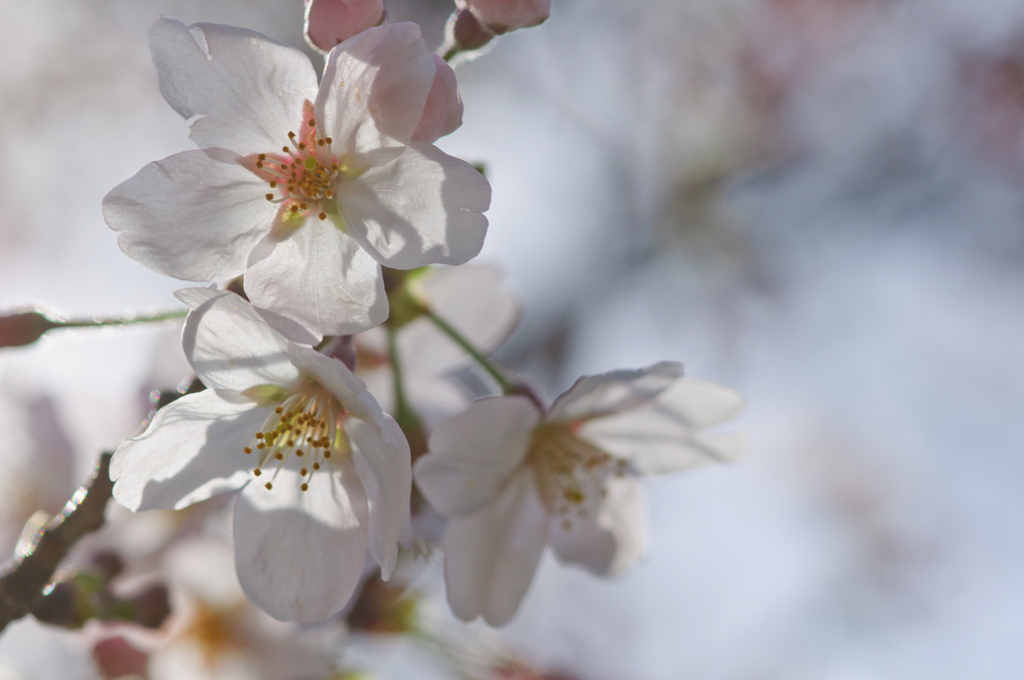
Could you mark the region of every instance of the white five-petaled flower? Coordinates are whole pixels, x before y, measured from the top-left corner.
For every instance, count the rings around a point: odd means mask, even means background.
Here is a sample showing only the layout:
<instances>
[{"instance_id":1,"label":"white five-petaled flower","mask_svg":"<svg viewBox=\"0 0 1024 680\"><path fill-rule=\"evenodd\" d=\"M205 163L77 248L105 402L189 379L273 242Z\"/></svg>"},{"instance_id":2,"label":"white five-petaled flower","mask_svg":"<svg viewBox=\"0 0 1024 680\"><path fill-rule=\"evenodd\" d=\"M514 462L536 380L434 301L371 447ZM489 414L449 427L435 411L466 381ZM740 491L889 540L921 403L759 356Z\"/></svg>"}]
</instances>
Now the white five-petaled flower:
<instances>
[{"instance_id":1,"label":"white five-petaled flower","mask_svg":"<svg viewBox=\"0 0 1024 680\"><path fill-rule=\"evenodd\" d=\"M655 475L735 459L745 450L746 438L736 433L712 435L700 431L735 416L742 408L742 398L735 391L714 384L681 379L681 365L665 361L642 370L617 372L582 378L544 414L532 400L522 396L491 397L474 402L467 411L439 424L429 440L429 453L415 463L416 483L434 508L449 518L442 541L448 599L454 613L467 622L481 616L491 625L502 625L514 615L531 582L545 545L550 543L560 561L579 565L598 575L614 576L642 557L646 549L646 525L641 488L635 475Z\"/></svg>"},{"instance_id":2,"label":"white five-petaled flower","mask_svg":"<svg viewBox=\"0 0 1024 680\"><path fill-rule=\"evenodd\" d=\"M191 137L199 147L148 165L104 198L104 215L125 253L160 273L191 281L223 280L245 273L245 293L272 326L293 340L312 344L325 335L351 334L383 322L388 309L379 265L406 270L434 263L461 264L480 252L486 230L490 188L483 176L465 162L446 155L430 143L460 122L461 104L453 77L440 73L415 24L401 23L369 28L331 50L319 88L311 63L301 51L245 29L207 24L185 25L163 18L151 28L150 43L164 98L183 116L191 120Z\"/></svg>"},{"instance_id":3,"label":"white five-petaled flower","mask_svg":"<svg viewBox=\"0 0 1024 680\"><path fill-rule=\"evenodd\" d=\"M132 510L179 509L221 492L242 488L234 512L234 544L239 580L250 600L279 620L322 621L342 608L357 586L368 552L380 566L383 578L389 578L397 559L397 541L410 539L409 504L412 477L408 444L394 420L383 412L362 383L342 363L288 340L268 326L249 303L231 292L195 288L178 291L177 296L192 308L183 333L183 346L190 363L208 390L183 397L160 410L142 435L122 442L111 463L115 499Z\"/></svg>"}]
</instances>

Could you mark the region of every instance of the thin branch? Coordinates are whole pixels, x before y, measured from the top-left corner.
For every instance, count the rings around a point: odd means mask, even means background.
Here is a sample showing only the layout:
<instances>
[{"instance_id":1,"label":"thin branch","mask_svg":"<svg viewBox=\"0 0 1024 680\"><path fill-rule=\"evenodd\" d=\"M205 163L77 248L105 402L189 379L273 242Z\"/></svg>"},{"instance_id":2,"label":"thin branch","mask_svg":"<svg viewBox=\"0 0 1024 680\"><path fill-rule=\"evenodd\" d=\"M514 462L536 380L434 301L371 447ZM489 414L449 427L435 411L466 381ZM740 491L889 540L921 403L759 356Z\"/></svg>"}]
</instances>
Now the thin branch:
<instances>
[{"instance_id":1,"label":"thin branch","mask_svg":"<svg viewBox=\"0 0 1024 680\"><path fill-rule=\"evenodd\" d=\"M106 504L111 497L113 484L109 478L110 452L101 454L93 479L85 486L78 489L62 510L39 531L27 552L16 561L0 579L0 632L13 621L32 613L44 600L43 590L52 579L55 571L72 546L85 535L103 527Z\"/></svg>"}]
</instances>

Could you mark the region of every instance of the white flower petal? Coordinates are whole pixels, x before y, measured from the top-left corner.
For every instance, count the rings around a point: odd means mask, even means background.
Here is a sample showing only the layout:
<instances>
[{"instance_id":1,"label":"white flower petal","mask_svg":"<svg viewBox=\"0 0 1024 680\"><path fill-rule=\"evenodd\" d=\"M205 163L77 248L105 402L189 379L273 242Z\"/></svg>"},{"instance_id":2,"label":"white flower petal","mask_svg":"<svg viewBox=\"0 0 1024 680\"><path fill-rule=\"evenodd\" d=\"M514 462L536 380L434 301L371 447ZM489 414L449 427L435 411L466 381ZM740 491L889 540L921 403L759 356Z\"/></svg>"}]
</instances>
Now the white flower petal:
<instances>
[{"instance_id":1,"label":"white flower petal","mask_svg":"<svg viewBox=\"0 0 1024 680\"><path fill-rule=\"evenodd\" d=\"M206 386L215 389L241 391L259 385L287 386L299 377L299 372L293 365L287 353L288 342L262 319L249 302L232 292L207 289L187 289L182 300L195 302L205 296L209 298L190 313L184 326L182 339L185 355L200 379Z\"/></svg>"},{"instance_id":2,"label":"white flower petal","mask_svg":"<svg viewBox=\"0 0 1024 680\"><path fill-rule=\"evenodd\" d=\"M385 416L377 403L367 391L364 382L352 373L341 361L324 355L306 346L290 343L288 351L293 365L316 380L320 385L332 393L346 410L356 417L371 424L376 430L379 436L385 437L386 425Z\"/></svg>"},{"instance_id":3,"label":"white flower petal","mask_svg":"<svg viewBox=\"0 0 1024 680\"><path fill-rule=\"evenodd\" d=\"M740 414L745 406L745 401L738 391L718 384L690 379L679 380L659 395L655 403L665 412L674 414L678 420L698 429L711 427L724 422Z\"/></svg>"},{"instance_id":4,"label":"white flower petal","mask_svg":"<svg viewBox=\"0 0 1024 680\"><path fill-rule=\"evenodd\" d=\"M462 264L479 253L486 233L487 219L482 213L489 208L491 190L487 180L469 164L445 154L431 144L415 143L404 149L398 157L383 165L371 168L357 178L338 183L337 202L349 233L379 262L392 268L409 269L430 264Z\"/></svg>"},{"instance_id":5,"label":"white flower petal","mask_svg":"<svg viewBox=\"0 0 1024 680\"><path fill-rule=\"evenodd\" d=\"M300 491L301 476L288 464L274 477L267 471L257 480L247 485L236 503L234 521L235 558L240 583L249 599L274 618L284 621L316 622L324 620L336 613L347 603L358 584L367 554L367 498L350 460L340 457L312 476L308 491ZM273 488L268 491L263 480L272 480Z\"/></svg>"},{"instance_id":6,"label":"white flower petal","mask_svg":"<svg viewBox=\"0 0 1024 680\"><path fill-rule=\"evenodd\" d=\"M145 166L134 176L108 192L103 201L103 216L110 228L118 232L118 245L129 256L157 272L183 280L208 281L230 278L245 271L250 251L270 229L278 207L264 199L267 183L240 165L238 155L222 149L206 149L183 152Z\"/></svg>"},{"instance_id":7,"label":"white flower petal","mask_svg":"<svg viewBox=\"0 0 1024 680\"><path fill-rule=\"evenodd\" d=\"M384 154L388 157L410 141L423 113L436 71L433 59L421 37L419 28L415 23L404 22L371 28L337 45L329 54L316 104L317 117L337 151L353 153L358 164L376 164L380 162L380 154L366 155L389 147L393 150Z\"/></svg>"},{"instance_id":8,"label":"white flower petal","mask_svg":"<svg viewBox=\"0 0 1024 680\"><path fill-rule=\"evenodd\" d=\"M367 495L369 506L369 551L380 566L382 579L389 580L396 564L398 554L397 545L404 525L409 523L412 476L409 446L400 428L390 416L385 416L387 424L386 439L381 437L380 432L363 421L353 418L348 419L345 429L354 444L353 461Z\"/></svg>"},{"instance_id":9,"label":"white flower petal","mask_svg":"<svg viewBox=\"0 0 1024 680\"><path fill-rule=\"evenodd\" d=\"M304 101L314 99L317 91L316 75L308 59L301 51L249 30L213 24L197 24L186 28L181 22L166 17L155 21L150 30L150 46L159 78L161 92L170 105L187 120L199 116L191 125L191 138L201 147L224 147L242 155L279 150L287 141L287 134L302 122Z\"/></svg>"},{"instance_id":10,"label":"white flower petal","mask_svg":"<svg viewBox=\"0 0 1024 680\"><path fill-rule=\"evenodd\" d=\"M113 494L117 501L132 510L179 509L222 492L239 488L250 478L252 462L242 450L272 411L269 407L258 407L226 401L211 390L186 395L159 410L143 435L123 441L118 447L111 462L111 477L115 482Z\"/></svg>"},{"instance_id":11,"label":"white flower petal","mask_svg":"<svg viewBox=\"0 0 1024 680\"><path fill-rule=\"evenodd\" d=\"M332 220L321 221L312 217L275 246L269 256L252 265L246 273L244 284L245 291L253 304L270 324L292 340L314 345L325 335L342 335L355 333L381 323L387 318L388 306L379 265L361 249L358 243L335 226Z\"/></svg>"},{"instance_id":12,"label":"white flower petal","mask_svg":"<svg viewBox=\"0 0 1024 680\"><path fill-rule=\"evenodd\" d=\"M600 576L615 576L642 558L646 552L648 535L642 489L636 480L629 476L621 478L611 477L604 481L605 496L589 504L585 518L573 513L567 518L556 516L550 520L549 530L552 546L560 562L577 564Z\"/></svg>"},{"instance_id":13,"label":"white flower petal","mask_svg":"<svg viewBox=\"0 0 1024 680\"><path fill-rule=\"evenodd\" d=\"M524 460L533 432L541 417L537 408L529 399L519 396L504 396L481 399L475 402L464 412L440 423L429 437L428 453L416 462L414 470L417 484L431 505L441 514L448 517L464 515L475 511L489 501Z\"/></svg>"},{"instance_id":14,"label":"white flower petal","mask_svg":"<svg viewBox=\"0 0 1024 680\"><path fill-rule=\"evenodd\" d=\"M487 623L494 626L502 625L515 614L532 581L547 538L546 516L532 470L522 470L485 506L472 515L449 519L442 541L442 549L445 555L445 578L449 603L454 613L463 620L470 621L482 615Z\"/></svg>"},{"instance_id":15,"label":"white flower petal","mask_svg":"<svg viewBox=\"0 0 1024 680\"><path fill-rule=\"evenodd\" d=\"M679 380L659 395L656 400L636 409L586 421L579 429L578 434L606 452L630 461L634 470L640 474L654 475L690 469L714 462L731 462L743 454L746 448L746 436L738 433L715 435L703 433L698 428L716 425L736 415L743 409L743 398L735 391L719 385L690 380Z\"/></svg>"},{"instance_id":16,"label":"white flower petal","mask_svg":"<svg viewBox=\"0 0 1024 680\"><path fill-rule=\"evenodd\" d=\"M578 379L574 385L557 399L549 411L548 420L565 422L581 419L593 418L638 407L654 399L682 374L682 365L675 362L661 362L643 369L615 371L595 376L586 376Z\"/></svg>"},{"instance_id":17,"label":"white flower petal","mask_svg":"<svg viewBox=\"0 0 1024 680\"><path fill-rule=\"evenodd\" d=\"M440 267L431 270L411 283L415 291L432 310L461 333L469 342L482 351L490 352L508 337L518 321L520 312L516 297L507 286L498 268L486 265L468 264L457 267ZM405 366L417 365L438 375L471 362L465 352L427 318L420 317L400 329L396 340Z\"/></svg>"}]
</instances>

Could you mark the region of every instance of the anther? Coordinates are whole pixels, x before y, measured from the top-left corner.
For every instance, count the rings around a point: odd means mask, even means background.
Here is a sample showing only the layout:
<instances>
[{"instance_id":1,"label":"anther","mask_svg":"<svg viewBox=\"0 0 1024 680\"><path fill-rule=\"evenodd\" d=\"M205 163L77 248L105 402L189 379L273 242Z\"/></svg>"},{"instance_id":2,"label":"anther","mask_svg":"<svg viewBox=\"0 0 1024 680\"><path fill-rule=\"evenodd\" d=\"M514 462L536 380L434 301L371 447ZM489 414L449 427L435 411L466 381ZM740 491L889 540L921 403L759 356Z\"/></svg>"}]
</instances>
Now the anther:
<instances>
[{"instance_id":1,"label":"anther","mask_svg":"<svg viewBox=\"0 0 1024 680\"><path fill-rule=\"evenodd\" d=\"M277 452L274 457L278 460L283 460L283 453L279 452Z\"/></svg>"},{"instance_id":2,"label":"anther","mask_svg":"<svg viewBox=\"0 0 1024 680\"><path fill-rule=\"evenodd\" d=\"M324 455L325 459L329 459L331 456L331 452L329 451L324 451Z\"/></svg>"},{"instance_id":3,"label":"anther","mask_svg":"<svg viewBox=\"0 0 1024 680\"><path fill-rule=\"evenodd\" d=\"M306 146L307 145L303 142L300 142L297 146L300 151L303 150L305 150Z\"/></svg>"},{"instance_id":4,"label":"anther","mask_svg":"<svg viewBox=\"0 0 1024 680\"><path fill-rule=\"evenodd\" d=\"M320 468L320 464L317 462L316 461L313 465L313 469L315 470L319 470Z\"/></svg>"},{"instance_id":5,"label":"anther","mask_svg":"<svg viewBox=\"0 0 1024 680\"><path fill-rule=\"evenodd\" d=\"M259 161L263 161L267 158L266 154L262 153L258 155L258 159Z\"/></svg>"},{"instance_id":6,"label":"anther","mask_svg":"<svg viewBox=\"0 0 1024 680\"><path fill-rule=\"evenodd\" d=\"M269 482L268 481L265 485L266 489L271 490L272 488L272 484Z\"/></svg>"},{"instance_id":7,"label":"anther","mask_svg":"<svg viewBox=\"0 0 1024 680\"><path fill-rule=\"evenodd\" d=\"M305 468L301 468L300 473L301 476L304 476L308 474L308 470Z\"/></svg>"},{"instance_id":8,"label":"anther","mask_svg":"<svg viewBox=\"0 0 1024 680\"><path fill-rule=\"evenodd\" d=\"M249 447L244 447L244 453L249 454L253 453L252 452L252 449Z\"/></svg>"},{"instance_id":9,"label":"anther","mask_svg":"<svg viewBox=\"0 0 1024 680\"><path fill-rule=\"evenodd\" d=\"M308 484L304 483L300 487L302 491L307 491L308 489Z\"/></svg>"},{"instance_id":10,"label":"anther","mask_svg":"<svg viewBox=\"0 0 1024 680\"><path fill-rule=\"evenodd\" d=\"M265 195L266 200L270 201L273 200L273 194L268 193L268 194Z\"/></svg>"},{"instance_id":11,"label":"anther","mask_svg":"<svg viewBox=\"0 0 1024 680\"><path fill-rule=\"evenodd\" d=\"M263 443L259 443L256 448L261 450L265 448L267 446Z\"/></svg>"},{"instance_id":12,"label":"anther","mask_svg":"<svg viewBox=\"0 0 1024 680\"><path fill-rule=\"evenodd\" d=\"M284 413L284 409L279 406L278 407L274 409L274 413Z\"/></svg>"},{"instance_id":13,"label":"anther","mask_svg":"<svg viewBox=\"0 0 1024 680\"><path fill-rule=\"evenodd\" d=\"M263 439L265 435L264 434L263 432L257 432L255 436L256 439Z\"/></svg>"},{"instance_id":14,"label":"anther","mask_svg":"<svg viewBox=\"0 0 1024 680\"><path fill-rule=\"evenodd\" d=\"M254 470L254 475L258 477L259 476L262 474L262 471L258 468Z\"/></svg>"},{"instance_id":15,"label":"anther","mask_svg":"<svg viewBox=\"0 0 1024 680\"><path fill-rule=\"evenodd\" d=\"M328 215L324 212L320 212L318 216L321 221L326 220L327 216Z\"/></svg>"},{"instance_id":16,"label":"anther","mask_svg":"<svg viewBox=\"0 0 1024 680\"><path fill-rule=\"evenodd\" d=\"M333 141L331 137L326 137L325 140L327 144L332 144L332 140Z\"/></svg>"},{"instance_id":17,"label":"anther","mask_svg":"<svg viewBox=\"0 0 1024 680\"><path fill-rule=\"evenodd\" d=\"M315 127L315 119L310 118L308 122L309 127Z\"/></svg>"},{"instance_id":18,"label":"anther","mask_svg":"<svg viewBox=\"0 0 1024 680\"><path fill-rule=\"evenodd\" d=\"M304 455L304 452L300 449L296 451L296 456L301 457Z\"/></svg>"},{"instance_id":19,"label":"anther","mask_svg":"<svg viewBox=\"0 0 1024 680\"><path fill-rule=\"evenodd\" d=\"M289 148L288 146L284 146L283 148L282 146L282 151L286 153L289 153ZM281 166L284 167L286 166Z\"/></svg>"},{"instance_id":20,"label":"anther","mask_svg":"<svg viewBox=\"0 0 1024 680\"><path fill-rule=\"evenodd\" d=\"M276 188L277 184L277 182L275 181L270 181L269 186L272 188Z\"/></svg>"},{"instance_id":21,"label":"anther","mask_svg":"<svg viewBox=\"0 0 1024 680\"><path fill-rule=\"evenodd\" d=\"M292 139L293 139L296 137L296 133L289 131L288 133L288 137Z\"/></svg>"}]
</instances>

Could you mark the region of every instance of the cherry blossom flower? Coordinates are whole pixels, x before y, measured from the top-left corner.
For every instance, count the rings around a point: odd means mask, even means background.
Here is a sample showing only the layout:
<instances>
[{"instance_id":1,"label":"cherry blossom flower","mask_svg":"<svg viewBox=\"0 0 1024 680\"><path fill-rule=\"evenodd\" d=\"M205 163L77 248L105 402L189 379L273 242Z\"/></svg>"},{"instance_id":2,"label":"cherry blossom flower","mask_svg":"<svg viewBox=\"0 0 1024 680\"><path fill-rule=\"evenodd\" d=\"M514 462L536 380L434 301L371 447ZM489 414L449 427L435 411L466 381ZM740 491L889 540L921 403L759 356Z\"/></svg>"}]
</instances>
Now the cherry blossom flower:
<instances>
[{"instance_id":1,"label":"cherry blossom flower","mask_svg":"<svg viewBox=\"0 0 1024 680\"><path fill-rule=\"evenodd\" d=\"M386 16L382 0L305 0L305 36L308 43L320 52L327 53L338 44L365 30L382 23Z\"/></svg>"},{"instance_id":2,"label":"cherry blossom flower","mask_svg":"<svg viewBox=\"0 0 1024 680\"><path fill-rule=\"evenodd\" d=\"M432 269L422 273L414 272L403 281L403 289L419 303L428 307L452 325L477 349L488 354L505 340L518 322L520 309L515 296L504 283L500 271L493 266L470 264L457 267ZM425 316L417 315L400 325L396 332L396 343L406 397L417 413L431 424L468 406L469 398L448 376L472 364L471 358ZM357 355L356 374L363 379L384 410L394 412L393 377L385 328L378 327L353 336Z\"/></svg>"},{"instance_id":3,"label":"cherry blossom flower","mask_svg":"<svg viewBox=\"0 0 1024 680\"><path fill-rule=\"evenodd\" d=\"M501 625L513 616L528 589L545 546L549 543L558 559L602 576L615 576L645 555L647 540L644 506L637 475L657 475L735 459L745 450L745 438L737 433L714 435L701 431L734 416L742 409L742 399L735 391L714 384L682 379L680 364L664 362L639 370L583 377L544 414L530 397L504 396L477 400L466 411L439 424L429 440L429 453L415 463L415 480L431 505L449 519L442 539L448 599L454 613L467 622L481 615L490 625Z\"/></svg>"},{"instance_id":4,"label":"cherry blossom flower","mask_svg":"<svg viewBox=\"0 0 1024 680\"><path fill-rule=\"evenodd\" d=\"M535 26L544 22L550 15L550 0L460 0L460 5L467 8L472 12L476 19L495 34L500 34L510 31Z\"/></svg>"},{"instance_id":5,"label":"cherry blossom flower","mask_svg":"<svg viewBox=\"0 0 1024 680\"><path fill-rule=\"evenodd\" d=\"M389 578L397 560L397 542L408 538L411 477L409 446L394 420L383 412L361 382L340 362L287 340L267 324L249 302L231 292L197 288L178 291L176 296L192 308L183 333L184 352L197 375L209 389L183 397L160 410L144 433L120 444L111 463L115 499L132 510L179 509L223 491L241 489L234 511L234 545L239 580L248 597L270 615L281 620L320 621L339 611L356 588L368 552L380 566L383 578Z\"/></svg>"},{"instance_id":6,"label":"cherry blossom flower","mask_svg":"<svg viewBox=\"0 0 1024 680\"><path fill-rule=\"evenodd\" d=\"M434 263L461 264L480 252L486 230L491 187L478 171L427 143L450 126L447 113L454 89L443 74L440 113L426 110L439 71L415 24L402 23L370 28L332 49L319 89L310 62L300 51L245 29L207 24L188 26L163 18L151 28L150 41L164 99L191 122L191 137L200 148L151 163L104 198L104 215L125 253L160 273L191 281L223 280L245 273L244 292L270 324L292 340L313 344L323 336L349 334L374 326L388 317L380 265L406 270Z\"/></svg>"},{"instance_id":7,"label":"cherry blossom flower","mask_svg":"<svg viewBox=\"0 0 1024 680\"><path fill-rule=\"evenodd\" d=\"M275 621L248 603L237 580L230 547L213 539L203 538L182 543L169 552L164 561L164 570L177 586L175 590L175 615L168 627L166 639L151 651L147 676L152 680L251 678L263 680L291 680L297 677L314 678L334 677L335 661L324 642L325 635L341 634L329 626L324 630L303 630L295 624Z\"/></svg>"}]
</instances>

